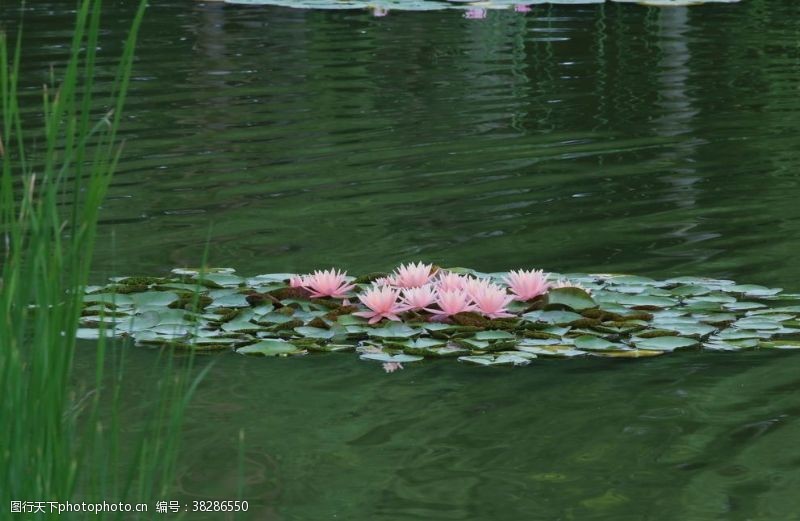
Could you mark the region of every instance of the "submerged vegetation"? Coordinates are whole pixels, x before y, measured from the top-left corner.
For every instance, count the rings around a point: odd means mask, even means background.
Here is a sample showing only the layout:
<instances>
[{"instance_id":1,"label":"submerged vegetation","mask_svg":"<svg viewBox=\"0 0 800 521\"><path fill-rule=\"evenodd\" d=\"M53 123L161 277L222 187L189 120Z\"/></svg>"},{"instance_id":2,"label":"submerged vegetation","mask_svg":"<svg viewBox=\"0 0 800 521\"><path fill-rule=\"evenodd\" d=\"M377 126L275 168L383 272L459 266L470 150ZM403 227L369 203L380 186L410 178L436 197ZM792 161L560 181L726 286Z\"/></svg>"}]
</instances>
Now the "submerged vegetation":
<instances>
[{"instance_id":1,"label":"submerged vegetation","mask_svg":"<svg viewBox=\"0 0 800 521\"><path fill-rule=\"evenodd\" d=\"M124 382L118 352L107 355L105 342L97 343L95 381L74 382L73 370L78 324L93 251L99 209L121 153L116 139L132 67L135 43L146 5L141 1L132 21L108 100L97 100L94 95L99 44L101 0L85 0L79 3L68 62L57 74L62 80L45 87L42 126L31 130L22 124L33 107L20 107L18 87L22 59L21 36L14 41L0 33L0 102L2 106L0 228L2 235L0 287L0 387L4 390L0 415L0 500L5 510L17 503L18 512L33 512L29 505L45 502L39 516L55 518L151 518L146 512L133 513L120 503L147 502L171 488L182 415L193 386L187 370L176 370L167 359L164 376L156 386L152 406L153 416L139 440L119 441L125 413L118 405ZM81 511L60 514L46 502L85 504Z\"/></svg>"},{"instance_id":2,"label":"submerged vegetation","mask_svg":"<svg viewBox=\"0 0 800 521\"><path fill-rule=\"evenodd\" d=\"M485 365L526 365L538 357L568 358L588 355L615 358L651 357L681 349L736 351L753 348L800 349L800 295L756 285L740 285L733 281L694 277L661 280L629 275L595 274L558 274L521 270L504 273L482 273L462 268L443 269L420 263L400 266L392 273L375 274L354 278L334 269L303 275L280 273L241 278L231 268L208 270L175 269L169 277L120 277L108 285L88 288L79 336L95 338L102 334L131 337L141 346L163 346L194 351L235 351L241 354L272 356L302 355L310 352L357 351L363 359L393 364L419 361L425 358L456 357L459 361Z\"/></svg>"}]
</instances>

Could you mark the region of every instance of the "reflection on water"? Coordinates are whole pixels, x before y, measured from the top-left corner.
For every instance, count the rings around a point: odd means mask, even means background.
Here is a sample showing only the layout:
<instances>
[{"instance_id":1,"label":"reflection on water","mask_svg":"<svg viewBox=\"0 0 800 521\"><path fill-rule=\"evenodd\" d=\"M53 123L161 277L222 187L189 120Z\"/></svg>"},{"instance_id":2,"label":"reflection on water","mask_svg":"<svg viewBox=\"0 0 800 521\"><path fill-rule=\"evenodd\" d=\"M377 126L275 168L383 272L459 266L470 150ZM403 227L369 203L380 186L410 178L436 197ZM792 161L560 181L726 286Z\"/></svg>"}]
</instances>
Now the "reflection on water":
<instances>
[{"instance_id":1,"label":"reflection on water","mask_svg":"<svg viewBox=\"0 0 800 521\"><path fill-rule=\"evenodd\" d=\"M490 10L479 20L466 19L461 11L414 12L353 10L325 11L154 0L144 27L124 131L126 142L122 166L104 207L94 279L121 273L157 273L177 265L196 265L209 242L209 261L247 274L306 270L333 265L361 273L416 259L493 271L523 266L563 271L628 271L656 277L697 274L797 289L800 210L795 203L800 167L797 88L800 71L796 24L800 3L776 0L661 10L632 5L533 5L528 12ZM236 491L237 439L245 430L245 494L260 519L707 519L776 520L797 518L800 463L791 450L799 434L798 357L766 354L688 354L642 361L543 361L523 370L490 370L431 362L386 374L381 367L334 355L279 361L220 356L191 408L178 489L187 498L227 499ZM37 100L50 63L64 56L70 7L52 1L27 6L23 75L28 99ZM133 380L150 382L153 352L133 349L127 365ZM120 34L130 15L128 3L115 3L106 18L111 35ZM108 38L99 66L110 67L121 39ZM13 2L1 3L0 22L13 31ZM77 371L91 372L92 355L86 354Z\"/></svg>"}]
</instances>

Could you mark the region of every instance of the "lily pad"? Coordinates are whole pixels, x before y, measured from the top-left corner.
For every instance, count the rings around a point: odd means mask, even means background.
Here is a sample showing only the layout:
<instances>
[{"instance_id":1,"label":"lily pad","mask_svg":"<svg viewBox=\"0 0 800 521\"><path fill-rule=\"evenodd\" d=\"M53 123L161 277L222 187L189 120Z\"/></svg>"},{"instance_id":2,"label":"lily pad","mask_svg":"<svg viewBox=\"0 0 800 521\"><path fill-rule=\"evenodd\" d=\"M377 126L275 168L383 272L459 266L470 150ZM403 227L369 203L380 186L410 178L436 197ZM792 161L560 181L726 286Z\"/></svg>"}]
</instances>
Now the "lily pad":
<instances>
[{"instance_id":1,"label":"lily pad","mask_svg":"<svg viewBox=\"0 0 800 521\"><path fill-rule=\"evenodd\" d=\"M597 307L597 304L587 292L581 289L574 287L565 287L550 290L547 295L548 303L548 307L553 306L561 306L568 309L579 311L592 308Z\"/></svg>"},{"instance_id":2,"label":"lily pad","mask_svg":"<svg viewBox=\"0 0 800 521\"><path fill-rule=\"evenodd\" d=\"M634 339L632 340L637 349L642 350L664 351L669 352L683 348L695 347L700 344L697 340L689 338L674 336L663 336L661 337Z\"/></svg>"},{"instance_id":3,"label":"lily pad","mask_svg":"<svg viewBox=\"0 0 800 521\"><path fill-rule=\"evenodd\" d=\"M530 358L526 356L507 354L499 354L496 355L462 356L458 357L458 361L473 364L485 366L524 366L530 364Z\"/></svg>"},{"instance_id":4,"label":"lily pad","mask_svg":"<svg viewBox=\"0 0 800 521\"><path fill-rule=\"evenodd\" d=\"M282 356L304 354L305 350L300 349L292 343L281 340L262 340L260 342L242 347L235 351L240 354L259 356Z\"/></svg>"},{"instance_id":5,"label":"lily pad","mask_svg":"<svg viewBox=\"0 0 800 521\"><path fill-rule=\"evenodd\" d=\"M589 335L585 335L575 338L574 341L575 347L580 350L587 351L615 351L630 350L631 348L622 344L611 342L601 338Z\"/></svg>"},{"instance_id":6,"label":"lily pad","mask_svg":"<svg viewBox=\"0 0 800 521\"><path fill-rule=\"evenodd\" d=\"M330 329L326 329L315 327L304 326L295 328L294 327L294 331L300 335L307 338L320 339L332 339L335 335L335 331Z\"/></svg>"},{"instance_id":7,"label":"lily pad","mask_svg":"<svg viewBox=\"0 0 800 521\"><path fill-rule=\"evenodd\" d=\"M373 328L368 331L369 336L381 338L408 338L419 334L421 331L397 322L392 322L388 325L383 327Z\"/></svg>"},{"instance_id":8,"label":"lily pad","mask_svg":"<svg viewBox=\"0 0 800 521\"><path fill-rule=\"evenodd\" d=\"M360 356L361 359L368 360L372 360L382 362L405 363L415 362L424 360L424 357L404 354L396 354L394 355L386 353L365 353Z\"/></svg>"}]
</instances>

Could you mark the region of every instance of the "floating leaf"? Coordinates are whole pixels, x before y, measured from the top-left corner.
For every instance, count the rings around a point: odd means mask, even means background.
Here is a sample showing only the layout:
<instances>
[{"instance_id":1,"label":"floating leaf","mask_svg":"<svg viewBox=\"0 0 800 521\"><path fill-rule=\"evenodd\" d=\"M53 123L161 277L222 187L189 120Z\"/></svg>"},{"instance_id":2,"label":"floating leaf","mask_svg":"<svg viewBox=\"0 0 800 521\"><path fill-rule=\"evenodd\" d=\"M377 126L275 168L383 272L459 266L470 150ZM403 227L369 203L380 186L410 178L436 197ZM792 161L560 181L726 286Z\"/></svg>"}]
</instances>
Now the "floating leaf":
<instances>
[{"instance_id":1,"label":"floating leaf","mask_svg":"<svg viewBox=\"0 0 800 521\"><path fill-rule=\"evenodd\" d=\"M328 329L319 328L315 327L304 326L294 328L294 331L300 335L307 338L322 339L332 339L335 335L335 331Z\"/></svg>"},{"instance_id":2,"label":"floating leaf","mask_svg":"<svg viewBox=\"0 0 800 521\"><path fill-rule=\"evenodd\" d=\"M584 335L576 338L574 340L575 347L580 350L599 351L629 350L630 348L622 344L614 343L601 338L589 335Z\"/></svg>"},{"instance_id":3,"label":"floating leaf","mask_svg":"<svg viewBox=\"0 0 800 521\"><path fill-rule=\"evenodd\" d=\"M661 337L633 339L633 343L637 349L644 350L664 351L669 352L682 348L695 347L699 344L695 339L673 336L661 336Z\"/></svg>"},{"instance_id":4,"label":"floating leaf","mask_svg":"<svg viewBox=\"0 0 800 521\"><path fill-rule=\"evenodd\" d=\"M581 289L573 287L564 287L550 290L547 295L548 306L562 306L571 310L580 311L592 308L597 307L597 304L587 292Z\"/></svg>"},{"instance_id":5,"label":"floating leaf","mask_svg":"<svg viewBox=\"0 0 800 521\"><path fill-rule=\"evenodd\" d=\"M629 350L625 351L600 351L591 353L592 356L596 356L610 358L642 358L663 355L665 351L651 350Z\"/></svg>"},{"instance_id":6,"label":"floating leaf","mask_svg":"<svg viewBox=\"0 0 800 521\"><path fill-rule=\"evenodd\" d=\"M584 317L580 314L569 311L563 311L558 310L554 311L538 311L524 314L522 317L527 320L537 322L542 322L550 324L561 325L568 324L578 320L582 320Z\"/></svg>"},{"instance_id":7,"label":"floating leaf","mask_svg":"<svg viewBox=\"0 0 800 521\"><path fill-rule=\"evenodd\" d=\"M774 341L764 341L760 342L758 346L761 348L770 349L793 350L800 349L800 341L784 340L778 340Z\"/></svg>"},{"instance_id":8,"label":"floating leaf","mask_svg":"<svg viewBox=\"0 0 800 521\"><path fill-rule=\"evenodd\" d=\"M496 365L503 366L524 366L530 364L530 359L526 356L506 354L500 354L496 355L462 356L458 357L458 361L468 363L485 366L492 366Z\"/></svg>"},{"instance_id":9,"label":"floating leaf","mask_svg":"<svg viewBox=\"0 0 800 521\"><path fill-rule=\"evenodd\" d=\"M477 340L483 341L506 340L513 339L516 337L514 335L506 331L494 330L489 330L485 331L481 331L476 333L474 337Z\"/></svg>"},{"instance_id":10,"label":"floating leaf","mask_svg":"<svg viewBox=\"0 0 800 521\"><path fill-rule=\"evenodd\" d=\"M520 344L515 348L519 351L538 355L542 356L562 358L568 358L586 356L587 352L576 349L572 346L566 345L543 345L539 346L531 345L526 345Z\"/></svg>"},{"instance_id":11,"label":"floating leaf","mask_svg":"<svg viewBox=\"0 0 800 521\"><path fill-rule=\"evenodd\" d=\"M373 360L382 362L399 363L409 363L423 360L425 357L403 354L392 355L387 353L365 353L360 356L361 359L368 360Z\"/></svg>"},{"instance_id":12,"label":"floating leaf","mask_svg":"<svg viewBox=\"0 0 800 521\"><path fill-rule=\"evenodd\" d=\"M758 309L768 307L764 304L755 302L734 302L732 303L724 304L723 307L728 310L735 311L746 311Z\"/></svg>"},{"instance_id":13,"label":"floating leaf","mask_svg":"<svg viewBox=\"0 0 800 521\"><path fill-rule=\"evenodd\" d=\"M262 356L281 356L301 354L306 352L289 342L281 340L263 340L257 343L239 348L235 351L240 354Z\"/></svg>"},{"instance_id":14,"label":"floating leaf","mask_svg":"<svg viewBox=\"0 0 800 521\"><path fill-rule=\"evenodd\" d=\"M412 328L404 324L396 322L391 322L386 326L377 328L373 328L368 331L368 334L373 337L384 338L408 338L416 335L420 333L420 331Z\"/></svg>"}]
</instances>

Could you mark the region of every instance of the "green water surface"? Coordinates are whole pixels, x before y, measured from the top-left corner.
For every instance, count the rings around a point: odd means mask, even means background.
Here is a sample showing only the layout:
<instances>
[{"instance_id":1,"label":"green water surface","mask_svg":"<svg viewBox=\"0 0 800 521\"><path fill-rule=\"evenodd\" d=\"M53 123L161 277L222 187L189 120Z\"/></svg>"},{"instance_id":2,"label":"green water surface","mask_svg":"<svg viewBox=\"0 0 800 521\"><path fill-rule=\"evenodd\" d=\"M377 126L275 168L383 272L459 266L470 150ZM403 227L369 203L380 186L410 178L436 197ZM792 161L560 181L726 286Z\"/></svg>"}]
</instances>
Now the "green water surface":
<instances>
[{"instance_id":1,"label":"green water surface","mask_svg":"<svg viewBox=\"0 0 800 521\"><path fill-rule=\"evenodd\" d=\"M703 275L800 291L800 3L793 0L746 0L740 3L661 9L629 4L535 6L531 12L490 11L484 20L465 19L461 11L412 12L322 11L269 7L238 7L192 1L153 0L145 20L122 137L126 140L122 163L103 209L93 281L120 274L162 274L174 266L197 265L209 241L208 262L250 275L337 266L355 272L389 269L400 261L423 260L491 272L526 266L559 271L628 272L654 277ZM214 364L189 410L175 499L233 499L237 488L237 439L245 431L244 497L258 520L800 520L800 354L752 353L685 353L649 360L540 360L522 369L469 367L449 361L425 362L391 374L348 353L287 359L253 359L233 354L203 358L197 365ZM26 6L23 75L26 99L35 104L51 63L58 64L67 50L74 1L42 1ZM108 2L100 66L111 70L134 6L122 1ZM128 348L127 375L145 389L153 382L155 351ZM92 379L94 347L87 343L77 359L77 376ZM1 2L0 24L15 30L18 4ZM138 392L124 398L133 419L148 408Z\"/></svg>"}]
</instances>

